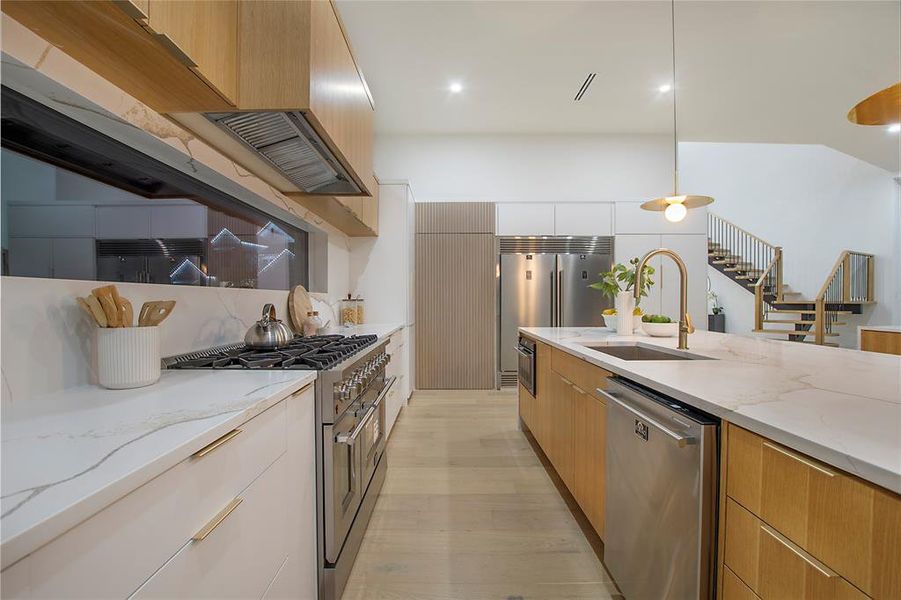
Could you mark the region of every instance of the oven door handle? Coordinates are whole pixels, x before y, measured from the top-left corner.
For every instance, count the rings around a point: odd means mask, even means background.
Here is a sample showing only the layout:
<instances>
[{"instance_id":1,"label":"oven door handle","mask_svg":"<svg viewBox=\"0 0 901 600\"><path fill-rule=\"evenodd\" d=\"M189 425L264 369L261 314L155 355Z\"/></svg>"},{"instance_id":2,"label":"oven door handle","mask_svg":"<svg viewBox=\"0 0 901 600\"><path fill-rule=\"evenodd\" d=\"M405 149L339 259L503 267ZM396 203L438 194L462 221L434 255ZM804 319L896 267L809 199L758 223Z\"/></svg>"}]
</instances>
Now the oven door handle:
<instances>
[{"instance_id":1,"label":"oven door handle","mask_svg":"<svg viewBox=\"0 0 901 600\"><path fill-rule=\"evenodd\" d=\"M532 352L525 350L520 346L515 346L514 349L521 355L527 358L532 359L530 358L535 355Z\"/></svg>"},{"instance_id":2,"label":"oven door handle","mask_svg":"<svg viewBox=\"0 0 901 600\"><path fill-rule=\"evenodd\" d=\"M337 443L345 444L350 446L354 446L358 437L362 431L366 428L378 409L380 404L396 380L396 377L391 377L385 387L366 412L364 416L353 430L349 433L339 434L336 438Z\"/></svg>"}]
</instances>

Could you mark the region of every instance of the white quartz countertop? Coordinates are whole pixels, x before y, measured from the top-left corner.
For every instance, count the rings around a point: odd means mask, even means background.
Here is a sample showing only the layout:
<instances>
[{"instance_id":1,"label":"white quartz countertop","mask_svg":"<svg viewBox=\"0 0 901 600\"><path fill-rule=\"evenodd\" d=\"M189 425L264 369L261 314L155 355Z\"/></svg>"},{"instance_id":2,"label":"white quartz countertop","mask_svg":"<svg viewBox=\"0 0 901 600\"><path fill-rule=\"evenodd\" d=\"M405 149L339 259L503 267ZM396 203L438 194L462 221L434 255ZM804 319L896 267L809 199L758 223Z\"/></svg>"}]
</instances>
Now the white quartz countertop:
<instances>
[{"instance_id":1,"label":"white quartz countertop","mask_svg":"<svg viewBox=\"0 0 901 600\"><path fill-rule=\"evenodd\" d=\"M901 357L889 355L700 331L689 336L689 352L717 360L647 361L627 361L586 348L585 344L598 345L633 342L676 349L677 338L655 338L642 335L618 336L607 328L520 328L521 332L601 367L806 454L897 493L901 493Z\"/></svg>"},{"instance_id":2,"label":"white quartz countertop","mask_svg":"<svg viewBox=\"0 0 901 600\"><path fill-rule=\"evenodd\" d=\"M108 390L94 386L86 386L5 407L0 425L0 465L3 471L0 480L0 537L3 569L173 466L218 437L316 380L315 371L165 371L156 385L130 390Z\"/></svg>"}]
</instances>

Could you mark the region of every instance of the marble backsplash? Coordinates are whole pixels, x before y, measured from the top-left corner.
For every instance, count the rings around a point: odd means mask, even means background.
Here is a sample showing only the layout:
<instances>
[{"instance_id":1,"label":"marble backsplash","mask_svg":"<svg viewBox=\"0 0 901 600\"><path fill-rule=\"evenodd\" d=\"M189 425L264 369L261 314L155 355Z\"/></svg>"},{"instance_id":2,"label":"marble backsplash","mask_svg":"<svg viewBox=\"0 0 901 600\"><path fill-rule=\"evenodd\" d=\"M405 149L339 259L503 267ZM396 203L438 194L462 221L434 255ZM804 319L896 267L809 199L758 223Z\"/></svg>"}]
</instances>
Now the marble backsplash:
<instances>
[{"instance_id":1,"label":"marble backsplash","mask_svg":"<svg viewBox=\"0 0 901 600\"><path fill-rule=\"evenodd\" d=\"M25 402L72 387L96 383L94 344L96 328L76 303L75 296L85 296L102 282L15 277L2 277L0 282L0 361L2 368L2 404ZM144 284L117 284L120 294L130 300L138 311L143 301L168 299L177 300L174 311L161 326L161 354L167 356L242 341L247 329L258 319L265 303L274 303L279 317L287 321L287 291L197 287ZM336 323L334 310L324 295L312 294L314 309L319 310L323 321Z\"/></svg>"}]
</instances>

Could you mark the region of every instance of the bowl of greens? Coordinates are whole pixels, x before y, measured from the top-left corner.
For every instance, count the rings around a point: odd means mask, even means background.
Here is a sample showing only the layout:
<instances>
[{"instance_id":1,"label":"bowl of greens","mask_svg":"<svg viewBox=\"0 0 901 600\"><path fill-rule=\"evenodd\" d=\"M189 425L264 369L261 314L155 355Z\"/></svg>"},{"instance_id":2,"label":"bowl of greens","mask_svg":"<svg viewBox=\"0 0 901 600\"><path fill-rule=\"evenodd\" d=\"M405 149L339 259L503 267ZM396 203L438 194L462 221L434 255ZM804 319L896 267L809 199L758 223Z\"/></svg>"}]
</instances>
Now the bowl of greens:
<instances>
[{"instance_id":1,"label":"bowl of greens","mask_svg":"<svg viewBox=\"0 0 901 600\"><path fill-rule=\"evenodd\" d=\"M679 324L668 317L663 315L657 315L647 314L642 317L642 329L648 335L654 337L675 337L678 333Z\"/></svg>"}]
</instances>

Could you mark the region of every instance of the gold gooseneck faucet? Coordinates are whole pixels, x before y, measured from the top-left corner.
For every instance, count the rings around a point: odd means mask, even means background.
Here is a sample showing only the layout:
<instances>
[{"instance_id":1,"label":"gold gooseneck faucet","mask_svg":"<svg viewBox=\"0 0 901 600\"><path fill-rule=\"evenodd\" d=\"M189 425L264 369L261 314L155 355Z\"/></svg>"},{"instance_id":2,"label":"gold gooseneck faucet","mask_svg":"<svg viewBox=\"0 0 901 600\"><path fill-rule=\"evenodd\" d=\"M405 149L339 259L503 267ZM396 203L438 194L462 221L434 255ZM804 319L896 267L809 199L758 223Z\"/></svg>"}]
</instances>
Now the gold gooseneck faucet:
<instances>
[{"instance_id":1,"label":"gold gooseneck faucet","mask_svg":"<svg viewBox=\"0 0 901 600\"><path fill-rule=\"evenodd\" d=\"M687 309L688 287L687 269L681 257L675 252L666 248L660 248L648 252L639 262L636 268L636 274L633 292L637 303L641 295L643 270L649 260L658 254L669 256L678 266L680 274L680 317L679 326L678 349L688 350L687 336L695 331L692 321Z\"/></svg>"}]
</instances>

